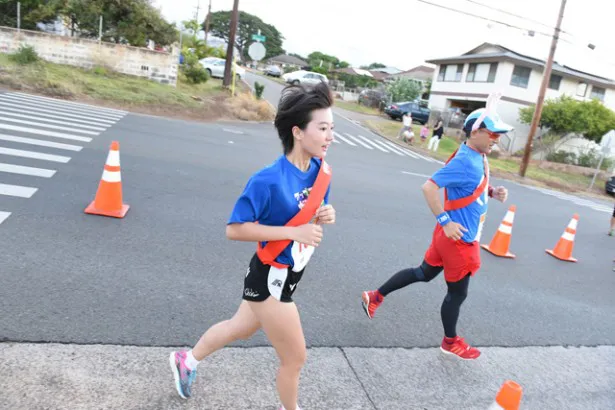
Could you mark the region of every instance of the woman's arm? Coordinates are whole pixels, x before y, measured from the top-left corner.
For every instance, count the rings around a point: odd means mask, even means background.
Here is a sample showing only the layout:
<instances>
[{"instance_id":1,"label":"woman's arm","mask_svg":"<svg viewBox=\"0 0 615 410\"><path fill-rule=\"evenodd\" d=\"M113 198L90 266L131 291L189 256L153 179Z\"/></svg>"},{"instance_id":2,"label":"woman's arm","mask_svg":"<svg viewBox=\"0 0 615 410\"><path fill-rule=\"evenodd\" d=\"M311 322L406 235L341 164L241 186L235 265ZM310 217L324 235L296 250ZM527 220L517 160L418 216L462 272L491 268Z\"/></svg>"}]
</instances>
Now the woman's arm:
<instances>
[{"instance_id":1,"label":"woman's arm","mask_svg":"<svg viewBox=\"0 0 615 410\"><path fill-rule=\"evenodd\" d=\"M284 240L295 240L294 236L295 230L293 227L279 226L267 226L251 222L241 223L242 224L236 223L227 225L226 230L226 235L228 239L238 241L256 242Z\"/></svg>"}]
</instances>

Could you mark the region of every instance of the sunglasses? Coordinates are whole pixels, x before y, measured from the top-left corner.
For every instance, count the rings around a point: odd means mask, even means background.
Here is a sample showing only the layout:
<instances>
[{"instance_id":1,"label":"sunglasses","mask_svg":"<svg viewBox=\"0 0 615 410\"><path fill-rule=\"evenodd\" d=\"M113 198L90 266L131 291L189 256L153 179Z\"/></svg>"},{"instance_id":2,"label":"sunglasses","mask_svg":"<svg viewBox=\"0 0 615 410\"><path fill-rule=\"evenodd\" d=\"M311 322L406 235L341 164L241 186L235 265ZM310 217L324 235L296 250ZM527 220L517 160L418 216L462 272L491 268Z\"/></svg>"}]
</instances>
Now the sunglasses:
<instances>
[{"instance_id":1,"label":"sunglasses","mask_svg":"<svg viewBox=\"0 0 615 410\"><path fill-rule=\"evenodd\" d=\"M488 130L483 128L483 131L487 133L490 139L496 141L500 138L502 134L500 133L498 133L492 132Z\"/></svg>"}]
</instances>

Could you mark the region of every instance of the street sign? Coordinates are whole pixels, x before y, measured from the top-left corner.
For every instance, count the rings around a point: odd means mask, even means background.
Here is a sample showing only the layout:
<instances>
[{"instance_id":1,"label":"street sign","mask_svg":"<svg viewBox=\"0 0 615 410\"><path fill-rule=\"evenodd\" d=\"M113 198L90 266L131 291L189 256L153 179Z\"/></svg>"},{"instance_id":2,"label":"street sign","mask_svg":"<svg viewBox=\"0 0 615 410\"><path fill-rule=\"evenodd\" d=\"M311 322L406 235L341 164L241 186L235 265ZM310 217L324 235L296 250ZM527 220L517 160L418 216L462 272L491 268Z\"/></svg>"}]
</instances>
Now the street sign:
<instances>
[{"instance_id":1,"label":"street sign","mask_svg":"<svg viewBox=\"0 0 615 410\"><path fill-rule=\"evenodd\" d=\"M604 150L608 149L609 150L613 147L615 146L615 130L610 130L609 132L604 135L601 139L600 144Z\"/></svg>"},{"instance_id":2,"label":"street sign","mask_svg":"<svg viewBox=\"0 0 615 410\"><path fill-rule=\"evenodd\" d=\"M255 61L259 61L264 57L266 53L266 49L264 45L260 42L256 42L251 44L248 50L248 53L251 58Z\"/></svg>"},{"instance_id":3,"label":"street sign","mask_svg":"<svg viewBox=\"0 0 615 410\"><path fill-rule=\"evenodd\" d=\"M260 42L264 42L266 39L266 37L262 35L257 34L253 34L251 38L256 41Z\"/></svg>"}]
</instances>

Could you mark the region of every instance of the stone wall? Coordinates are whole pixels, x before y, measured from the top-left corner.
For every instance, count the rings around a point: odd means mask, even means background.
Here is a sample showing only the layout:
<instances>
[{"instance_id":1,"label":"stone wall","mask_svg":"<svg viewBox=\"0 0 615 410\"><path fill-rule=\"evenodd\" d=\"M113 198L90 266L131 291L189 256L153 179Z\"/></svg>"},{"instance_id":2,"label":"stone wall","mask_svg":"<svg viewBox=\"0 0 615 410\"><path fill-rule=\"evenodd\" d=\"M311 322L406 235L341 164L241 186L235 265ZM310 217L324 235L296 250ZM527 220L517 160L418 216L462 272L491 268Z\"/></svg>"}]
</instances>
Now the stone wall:
<instances>
[{"instance_id":1,"label":"stone wall","mask_svg":"<svg viewBox=\"0 0 615 410\"><path fill-rule=\"evenodd\" d=\"M178 65L178 49L174 47L172 53L161 52L148 49L104 42L100 43L96 40L54 35L42 32L22 30L0 26L0 53L15 53L21 45L29 45L33 47L41 58L54 63L71 65L86 68L92 68L96 66L103 66L120 73L148 78L165 84L176 85Z\"/></svg>"}]
</instances>

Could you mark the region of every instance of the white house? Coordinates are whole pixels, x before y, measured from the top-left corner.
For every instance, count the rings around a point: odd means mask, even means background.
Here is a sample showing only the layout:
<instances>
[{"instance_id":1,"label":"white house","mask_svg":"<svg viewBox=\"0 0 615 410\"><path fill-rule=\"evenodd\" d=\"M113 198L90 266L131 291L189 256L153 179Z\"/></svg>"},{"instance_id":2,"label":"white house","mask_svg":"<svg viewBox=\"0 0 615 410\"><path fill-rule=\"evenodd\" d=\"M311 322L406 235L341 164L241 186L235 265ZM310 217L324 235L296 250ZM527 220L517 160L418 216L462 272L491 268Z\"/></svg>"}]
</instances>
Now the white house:
<instances>
[{"instance_id":1,"label":"white house","mask_svg":"<svg viewBox=\"0 0 615 410\"><path fill-rule=\"evenodd\" d=\"M497 44L485 43L459 56L435 59L426 61L437 66L433 76L429 106L434 111L457 111L466 114L485 105L486 99L491 92L498 91L503 94L497 109L502 119L515 127L508 141L503 141L506 149L510 152L514 152L525 147L530 126L519 122L519 109L536 103L544 71L545 61L523 55ZM615 81L580 71L554 63L545 98L557 98L564 93L580 100L598 99L611 109L615 111Z\"/></svg>"}]
</instances>

